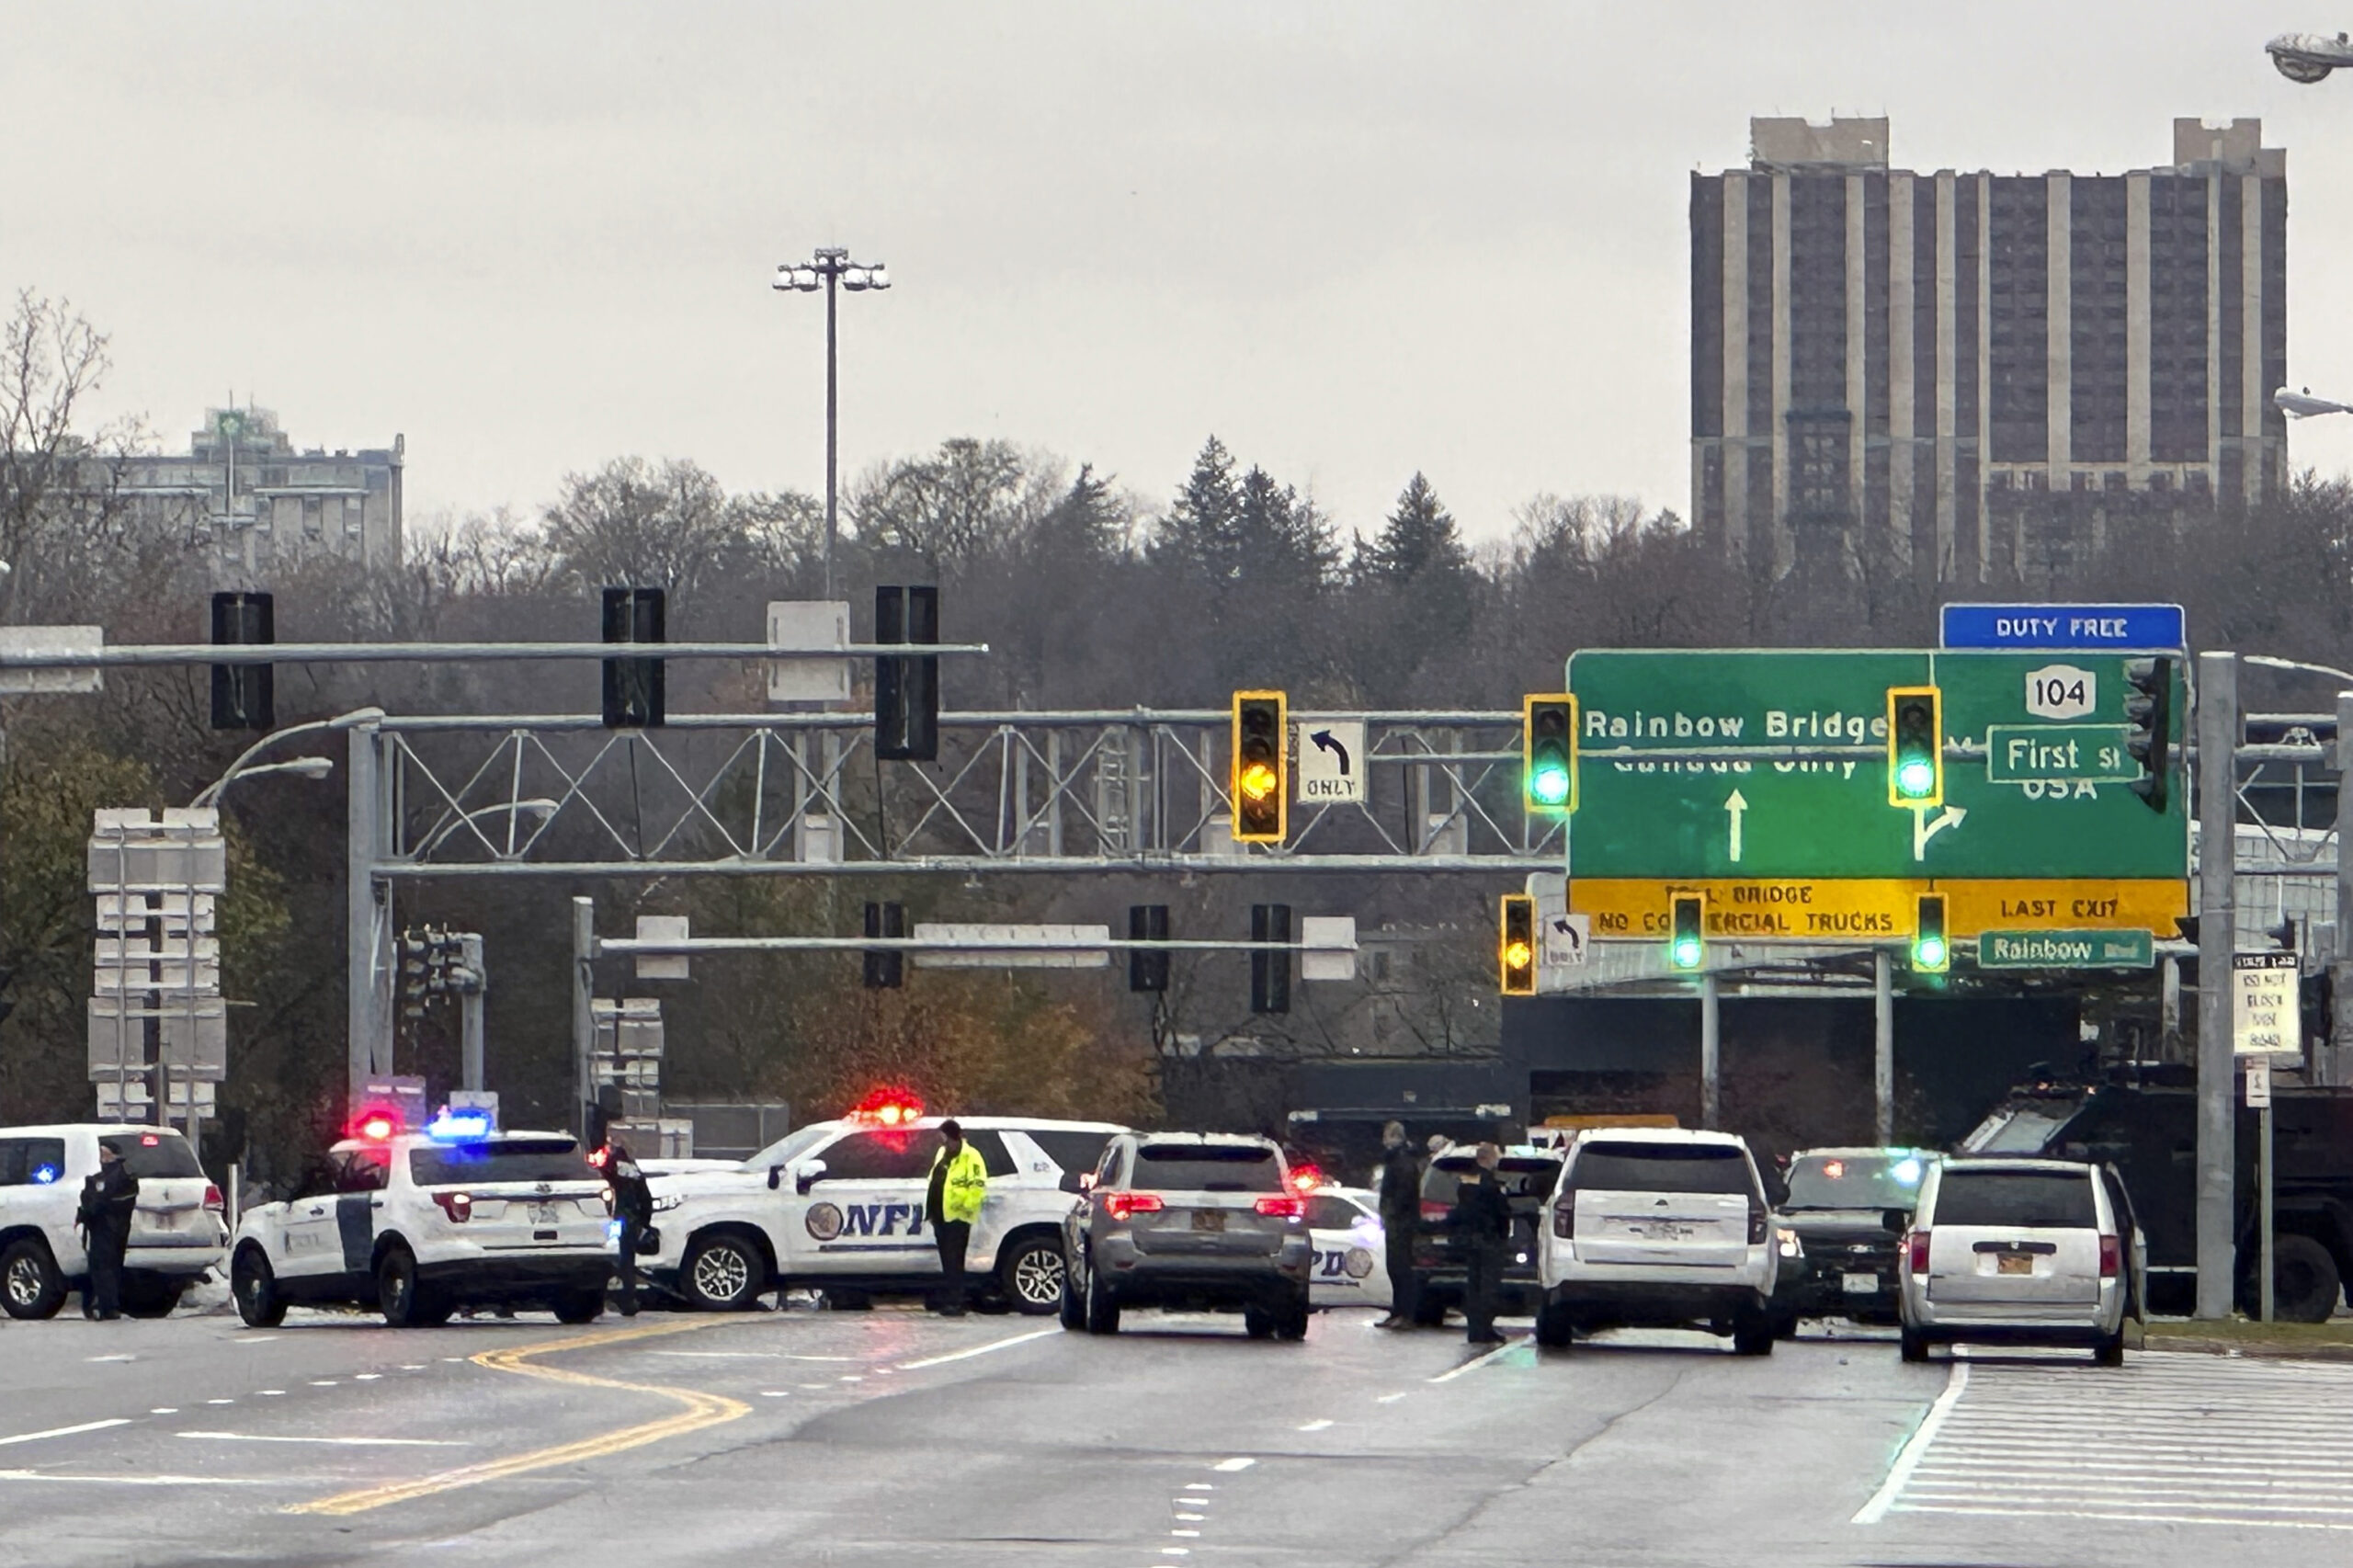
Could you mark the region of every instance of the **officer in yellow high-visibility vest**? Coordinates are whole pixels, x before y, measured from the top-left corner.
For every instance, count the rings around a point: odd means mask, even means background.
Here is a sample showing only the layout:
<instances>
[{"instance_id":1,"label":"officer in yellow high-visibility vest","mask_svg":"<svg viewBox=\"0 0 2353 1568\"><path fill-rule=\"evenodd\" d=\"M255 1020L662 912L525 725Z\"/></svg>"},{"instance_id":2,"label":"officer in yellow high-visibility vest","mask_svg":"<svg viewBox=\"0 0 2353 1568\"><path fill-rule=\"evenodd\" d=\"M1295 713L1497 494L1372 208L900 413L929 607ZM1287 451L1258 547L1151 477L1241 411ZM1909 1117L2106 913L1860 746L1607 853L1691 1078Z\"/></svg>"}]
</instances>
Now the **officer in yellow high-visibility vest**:
<instances>
[{"instance_id":1,"label":"officer in yellow high-visibility vest","mask_svg":"<svg viewBox=\"0 0 2353 1568\"><path fill-rule=\"evenodd\" d=\"M963 1140L961 1125L951 1118L939 1127L944 1141L931 1166L926 1205L941 1262L943 1281L939 1310L946 1316L962 1316L966 1311L965 1258L973 1222L978 1217L984 1199L987 1175L981 1154Z\"/></svg>"}]
</instances>

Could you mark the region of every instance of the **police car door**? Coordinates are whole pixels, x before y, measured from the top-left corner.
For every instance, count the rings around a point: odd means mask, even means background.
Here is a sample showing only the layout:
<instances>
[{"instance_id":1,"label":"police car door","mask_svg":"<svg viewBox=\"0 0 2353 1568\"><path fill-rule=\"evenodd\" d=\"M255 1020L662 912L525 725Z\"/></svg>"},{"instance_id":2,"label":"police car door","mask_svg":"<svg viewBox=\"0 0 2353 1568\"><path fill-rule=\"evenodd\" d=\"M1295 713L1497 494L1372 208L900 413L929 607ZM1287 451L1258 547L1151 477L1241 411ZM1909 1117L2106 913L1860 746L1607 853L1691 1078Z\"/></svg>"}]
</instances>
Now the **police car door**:
<instances>
[{"instance_id":1,"label":"police car door","mask_svg":"<svg viewBox=\"0 0 2353 1568\"><path fill-rule=\"evenodd\" d=\"M278 1247L271 1249L270 1263L275 1273L283 1278L301 1278L334 1274L342 1270L342 1247L337 1233L337 1195L347 1177L347 1155L337 1151L308 1173L282 1210Z\"/></svg>"},{"instance_id":2,"label":"police car door","mask_svg":"<svg viewBox=\"0 0 2353 1568\"><path fill-rule=\"evenodd\" d=\"M1315 1306L1390 1306L1392 1291L1386 1276L1381 1227L1377 1216L1346 1197L1327 1191L1309 1196L1307 1218L1313 1249L1310 1302Z\"/></svg>"},{"instance_id":3,"label":"police car door","mask_svg":"<svg viewBox=\"0 0 2353 1568\"><path fill-rule=\"evenodd\" d=\"M786 1271L793 1276L899 1277L938 1273L935 1244L923 1211L931 1161L943 1142L935 1128L871 1129L852 1131L813 1153L826 1168L789 1207L798 1217L784 1228L790 1260Z\"/></svg>"}]
</instances>

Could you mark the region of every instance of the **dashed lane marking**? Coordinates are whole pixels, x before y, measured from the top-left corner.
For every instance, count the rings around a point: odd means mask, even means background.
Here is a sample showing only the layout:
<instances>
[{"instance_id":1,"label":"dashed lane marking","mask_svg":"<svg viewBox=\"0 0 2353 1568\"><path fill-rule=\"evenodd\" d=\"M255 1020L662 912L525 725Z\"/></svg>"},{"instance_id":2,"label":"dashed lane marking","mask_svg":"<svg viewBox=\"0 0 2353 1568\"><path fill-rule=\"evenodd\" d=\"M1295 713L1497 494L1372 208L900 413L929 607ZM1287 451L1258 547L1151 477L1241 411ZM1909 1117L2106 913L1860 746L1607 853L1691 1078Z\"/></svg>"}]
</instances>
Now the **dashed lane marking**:
<instances>
[{"instance_id":1,"label":"dashed lane marking","mask_svg":"<svg viewBox=\"0 0 2353 1568\"><path fill-rule=\"evenodd\" d=\"M1211 1467L1214 1471L1222 1472L1237 1472L1252 1467L1257 1462L1255 1458L1244 1456L1225 1459Z\"/></svg>"},{"instance_id":2,"label":"dashed lane marking","mask_svg":"<svg viewBox=\"0 0 2353 1568\"><path fill-rule=\"evenodd\" d=\"M9 1446L101 1430L130 1424L130 1418L108 1418L73 1426L0 1437L0 1446Z\"/></svg>"},{"instance_id":3,"label":"dashed lane marking","mask_svg":"<svg viewBox=\"0 0 2353 1568\"><path fill-rule=\"evenodd\" d=\"M363 1447L464 1448L476 1446L470 1441L392 1437L313 1436L267 1436L221 1431L189 1430L176 1434L179 1438L239 1442Z\"/></svg>"},{"instance_id":4,"label":"dashed lane marking","mask_svg":"<svg viewBox=\"0 0 2353 1568\"><path fill-rule=\"evenodd\" d=\"M730 1422L750 1414L750 1406L740 1401L691 1389L625 1381L541 1364L535 1358L717 1326L730 1320L721 1318L607 1330L560 1340L485 1352L471 1358L484 1368L574 1386L653 1395L678 1403L682 1410L670 1417L623 1427L593 1437L536 1449L408 1481L339 1494L290 1506L287 1512L347 1516L531 1471L597 1459Z\"/></svg>"},{"instance_id":5,"label":"dashed lane marking","mask_svg":"<svg viewBox=\"0 0 2353 1568\"><path fill-rule=\"evenodd\" d=\"M1060 1335L1064 1332L1057 1327L1040 1330L1011 1335L961 1350L898 1365L895 1370L913 1371L962 1360L1051 1336Z\"/></svg>"},{"instance_id":6,"label":"dashed lane marking","mask_svg":"<svg viewBox=\"0 0 2353 1568\"><path fill-rule=\"evenodd\" d=\"M27 1470L0 1470L0 1482L168 1487L193 1486L261 1486L291 1484L284 1479L220 1477L168 1474L137 1475L72 1474Z\"/></svg>"},{"instance_id":7,"label":"dashed lane marking","mask_svg":"<svg viewBox=\"0 0 2353 1568\"><path fill-rule=\"evenodd\" d=\"M1300 1425L1296 1429L1303 1433L1322 1431L1331 1427L1336 1423L1329 1418L1320 1418Z\"/></svg>"}]
</instances>

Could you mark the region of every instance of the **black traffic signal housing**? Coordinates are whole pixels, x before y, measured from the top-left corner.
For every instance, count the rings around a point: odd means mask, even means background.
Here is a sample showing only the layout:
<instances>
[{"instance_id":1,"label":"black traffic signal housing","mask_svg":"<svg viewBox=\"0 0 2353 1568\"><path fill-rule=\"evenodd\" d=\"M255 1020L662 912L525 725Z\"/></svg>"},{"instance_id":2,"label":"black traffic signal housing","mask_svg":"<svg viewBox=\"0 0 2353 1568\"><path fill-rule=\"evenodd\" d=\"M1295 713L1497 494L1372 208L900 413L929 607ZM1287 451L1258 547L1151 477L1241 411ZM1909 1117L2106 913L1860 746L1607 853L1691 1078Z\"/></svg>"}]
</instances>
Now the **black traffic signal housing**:
<instances>
[{"instance_id":1,"label":"black traffic signal housing","mask_svg":"<svg viewBox=\"0 0 2353 1568\"><path fill-rule=\"evenodd\" d=\"M1671 899L1668 940L1668 957L1671 968L1681 971L1698 971L1705 961L1704 900L1699 893L1677 893Z\"/></svg>"},{"instance_id":2,"label":"black traffic signal housing","mask_svg":"<svg viewBox=\"0 0 2353 1568\"><path fill-rule=\"evenodd\" d=\"M1523 787L1526 810L1532 813L1563 816L1574 812L1577 803L1577 700L1572 694L1525 696L1523 707Z\"/></svg>"},{"instance_id":3,"label":"black traffic signal housing","mask_svg":"<svg viewBox=\"0 0 2353 1568\"><path fill-rule=\"evenodd\" d=\"M1289 1010L1291 955L1287 945L1291 941L1292 925L1291 908L1287 904L1255 904L1252 909L1251 940L1255 943L1286 943L1286 947L1253 949L1251 955L1251 1011L1255 1014L1287 1014Z\"/></svg>"},{"instance_id":4,"label":"black traffic signal housing","mask_svg":"<svg viewBox=\"0 0 2353 1568\"><path fill-rule=\"evenodd\" d=\"M1538 954L1535 903L1533 897L1524 894L1503 894L1500 900L1498 960L1500 993L1505 995L1534 995L1537 988Z\"/></svg>"},{"instance_id":5,"label":"black traffic signal housing","mask_svg":"<svg viewBox=\"0 0 2353 1568\"><path fill-rule=\"evenodd\" d=\"M1892 805L1909 808L1934 808L1943 801L1943 738L1940 687L1930 686L1889 687L1887 694L1888 798Z\"/></svg>"},{"instance_id":6,"label":"black traffic signal housing","mask_svg":"<svg viewBox=\"0 0 2353 1568\"><path fill-rule=\"evenodd\" d=\"M1129 958L1129 987L1131 993L1165 993L1169 989L1169 954L1165 950L1131 949ZM1129 936L1131 940L1162 942L1169 939L1168 906L1163 905L1135 905L1129 909Z\"/></svg>"},{"instance_id":7,"label":"black traffic signal housing","mask_svg":"<svg viewBox=\"0 0 2353 1568\"><path fill-rule=\"evenodd\" d=\"M870 949L863 953L863 985L870 989L897 989L903 986L904 954L901 949ZM906 935L904 905L894 902L868 902L864 906L864 935L870 938L901 938Z\"/></svg>"},{"instance_id":8,"label":"black traffic signal housing","mask_svg":"<svg viewBox=\"0 0 2353 1568\"><path fill-rule=\"evenodd\" d=\"M640 729L660 727L665 723L665 664L660 658L612 658L602 660L602 723L608 729ZM660 643L666 641L666 591L658 587L606 586L602 591L602 642L610 644Z\"/></svg>"},{"instance_id":9,"label":"black traffic signal housing","mask_svg":"<svg viewBox=\"0 0 2353 1568\"><path fill-rule=\"evenodd\" d=\"M2124 675L2129 690L2125 703L2129 727L2126 741L2126 751L2144 771L2128 787L2153 810L2161 813L2167 810L2171 750L2173 659L2161 656L2127 661Z\"/></svg>"},{"instance_id":10,"label":"black traffic signal housing","mask_svg":"<svg viewBox=\"0 0 2353 1568\"><path fill-rule=\"evenodd\" d=\"M1286 839L1288 805L1286 695L1280 691L1239 691L1233 698L1230 792L1233 812L1233 838L1239 843L1281 843Z\"/></svg>"},{"instance_id":11,"label":"black traffic signal housing","mask_svg":"<svg viewBox=\"0 0 2353 1568\"><path fill-rule=\"evenodd\" d=\"M1940 892L1928 892L1918 895L1914 938L1911 945L1910 966L1915 972L1936 974L1948 972L1950 962L1950 946L1947 925L1947 895Z\"/></svg>"},{"instance_id":12,"label":"black traffic signal housing","mask_svg":"<svg viewBox=\"0 0 2353 1568\"><path fill-rule=\"evenodd\" d=\"M210 727L215 730L270 730L275 728L274 668L270 664L212 664ZM260 592L217 592L211 596L210 642L217 646L253 646L275 643L273 595Z\"/></svg>"},{"instance_id":13,"label":"black traffic signal housing","mask_svg":"<svg viewBox=\"0 0 2353 1568\"><path fill-rule=\"evenodd\" d=\"M937 653L878 656L875 674L875 756L883 760L934 762L938 758L939 699ZM874 639L878 644L936 645L939 641L938 585L877 585Z\"/></svg>"}]
</instances>

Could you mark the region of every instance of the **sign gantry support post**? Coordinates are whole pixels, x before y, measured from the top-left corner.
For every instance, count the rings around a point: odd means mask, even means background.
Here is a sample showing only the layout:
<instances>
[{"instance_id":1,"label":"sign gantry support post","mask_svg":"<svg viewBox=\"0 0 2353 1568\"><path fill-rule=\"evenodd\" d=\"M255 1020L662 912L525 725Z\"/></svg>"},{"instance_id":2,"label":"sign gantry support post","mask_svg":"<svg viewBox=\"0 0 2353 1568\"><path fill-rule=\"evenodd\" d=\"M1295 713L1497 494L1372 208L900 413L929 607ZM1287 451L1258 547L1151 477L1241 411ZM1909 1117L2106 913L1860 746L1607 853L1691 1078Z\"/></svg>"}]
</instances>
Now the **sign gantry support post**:
<instances>
[{"instance_id":1,"label":"sign gantry support post","mask_svg":"<svg viewBox=\"0 0 2353 1568\"><path fill-rule=\"evenodd\" d=\"M1711 1130L1719 1127L1721 1119L1721 1057L1720 984L1718 974L1711 971L1702 975L1700 996L1701 1043L1701 1126Z\"/></svg>"},{"instance_id":2,"label":"sign gantry support post","mask_svg":"<svg viewBox=\"0 0 2353 1568\"><path fill-rule=\"evenodd\" d=\"M1893 954L1883 946L1874 951L1874 1094L1876 1142L1884 1148L1893 1143L1893 1101L1894 1096Z\"/></svg>"},{"instance_id":3,"label":"sign gantry support post","mask_svg":"<svg viewBox=\"0 0 2353 1568\"><path fill-rule=\"evenodd\" d=\"M576 1085L574 1114L585 1139L588 1131L589 1108L597 1094L593 1072L596 1040L593 997L594 975L593 963L597 951L594 900L586 896L575 896L572 901L572 1028Z\"/></svg>"},{"instance_id":4,"label":"sign gantry support post","mask_svg":"<svg viewBox=\"0 0 2353 1568\"><path fill-rule=\"evenodd\" d=\"M2234 1045L2233 995L2235 914L2236 806L2235 750L2239 738L2236 655L2226 651L2200 653L2196 699L2199 844L2199 990L2195 1317L2211 1322L2230 1317L2235 1279L2234 1139L2236 1070Z\"/></svg>"},{"instance_id":5,"label":"sign gantry support post","mask_svg":"<svg viewBox=\"0 0 2353 1568\"><path fill-rule=\"evenodd\" d=\"M2340 773L2336 822L2337 847L2335 939L2331 960L2333 1011L2325 1041L2313 1041L2314 1080L2320 1084L2341 1085L2353 1081L2353 857L2344 846L2353 843L2353 789L2345 788L2342 780L2353 772L2353 691L2340 691L2336 700L2337 730L2337 758Z\"/></svg>"}]
</instances>

